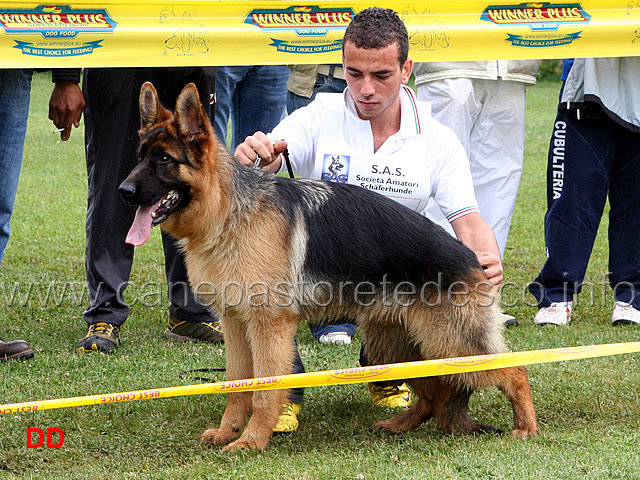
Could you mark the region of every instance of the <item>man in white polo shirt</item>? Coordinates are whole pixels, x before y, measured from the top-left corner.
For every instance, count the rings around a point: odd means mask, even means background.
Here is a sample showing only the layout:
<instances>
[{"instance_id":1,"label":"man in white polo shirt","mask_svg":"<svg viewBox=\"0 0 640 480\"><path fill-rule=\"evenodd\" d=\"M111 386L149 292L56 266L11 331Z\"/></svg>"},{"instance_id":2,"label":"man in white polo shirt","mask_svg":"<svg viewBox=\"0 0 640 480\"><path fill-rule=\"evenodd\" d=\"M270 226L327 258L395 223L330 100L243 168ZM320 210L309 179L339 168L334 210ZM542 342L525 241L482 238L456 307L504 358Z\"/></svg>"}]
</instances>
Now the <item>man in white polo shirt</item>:
<instances>
[{"instance_id":1,"label":"man in white polo shirt","mask_svg":"<svg viewBox=\"0 0 640 480\"><path fill-rule=\"evenodd\" d=\"M314 102L287 117L268 135L259 131L237 147L234 153L240 163L251 166L258 160L265 171L274 173L284 169L281 153L288 148L294 171L302 177L355 184L387 196L418 212L422 212L429 198L435 200L450 223L458 239L476 253L489 281L496 285L501 284L503 271L500 254L493 231L480 216L474 194L467 156L455 133L432 118L429 103L417 102L412 91L405 86L411 74L413 63L408 56L408 33L402 21L393 10L375 7L364 10L355 16L346 31L343 41L343 66L348 87L342 94L319 94ZM399 407L398 396L408 404L408 389L390 382L370 387L373 403ZM296 430L301 395L293 391L276 431Z\"/></svg>"}]
</instances>

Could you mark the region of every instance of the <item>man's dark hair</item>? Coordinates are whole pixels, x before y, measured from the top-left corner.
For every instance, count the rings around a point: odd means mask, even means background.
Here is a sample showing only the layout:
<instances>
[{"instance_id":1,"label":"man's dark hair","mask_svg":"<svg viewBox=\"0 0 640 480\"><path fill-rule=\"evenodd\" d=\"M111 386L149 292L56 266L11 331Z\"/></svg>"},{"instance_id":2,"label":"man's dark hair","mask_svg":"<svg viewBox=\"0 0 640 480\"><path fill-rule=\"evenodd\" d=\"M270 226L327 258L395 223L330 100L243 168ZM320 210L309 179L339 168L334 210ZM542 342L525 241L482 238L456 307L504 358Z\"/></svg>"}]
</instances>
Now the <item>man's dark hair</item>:
<instances>
[{"instance_id":1,"label":"man's dark hair","mask_svg":"<svg viewBox=\"0 0 640 480\"><path fill-rule=\"evenodd\" d=\"M344 53L344 46L347 41L352 42L357 48L374 49L378 49L386 47L397 42L398 46L398 56L401 67L408 58L409 45L408 32L405 25L394 10L377 7L370 7L356 14L347 28L344 35L342 48Z\"/></svg>"}]
</instances>

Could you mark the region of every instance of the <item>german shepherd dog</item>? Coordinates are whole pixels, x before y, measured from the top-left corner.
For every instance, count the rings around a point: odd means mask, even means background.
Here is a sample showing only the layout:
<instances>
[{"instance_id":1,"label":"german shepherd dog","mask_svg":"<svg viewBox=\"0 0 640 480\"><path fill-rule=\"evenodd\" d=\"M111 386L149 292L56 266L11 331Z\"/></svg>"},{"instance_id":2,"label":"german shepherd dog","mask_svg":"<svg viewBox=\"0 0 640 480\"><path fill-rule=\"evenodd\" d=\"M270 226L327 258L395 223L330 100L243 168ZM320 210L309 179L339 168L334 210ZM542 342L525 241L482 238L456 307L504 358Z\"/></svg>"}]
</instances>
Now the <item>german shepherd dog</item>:
<instances>
[{"instance_id":1,"label":"german shepherd dog","mask_svg":"<svg viewBox=\"0 0 640 480\"><path fill-rule=\"evenodd\" d=\"M153 84L143 84L140 95L141 122L139 164L120 185L119 192L127 204L140 206L127 241L142 245L155 223L178 240L184 252L191 287L201 299L221 311L225 339L228 380L291 374L295 338L300 320L354 318L363 335L366 353L373 365L506 352L495 291L487 281L474 253L425 217L377 193L347 184L276 177L238 163L216 138L193 83L186 86L178 97L174 113L162 107ZM447 432L478 432L492 429L473 421L468 413L468 401L472 391L496 385L512 402L515 427L511 434L522 437L537 433L537 423L526 370L521 366L490 371L407 380L419 399L412 407L392 419L375 423L372 429L396 433L414 429L432 417ZM230 393L219 428L206 430L200 438L231 451L243 448L264 449L287 399L287 390ZM241 431L250 412L250 420Z\"/></svg>"}]
</instances>

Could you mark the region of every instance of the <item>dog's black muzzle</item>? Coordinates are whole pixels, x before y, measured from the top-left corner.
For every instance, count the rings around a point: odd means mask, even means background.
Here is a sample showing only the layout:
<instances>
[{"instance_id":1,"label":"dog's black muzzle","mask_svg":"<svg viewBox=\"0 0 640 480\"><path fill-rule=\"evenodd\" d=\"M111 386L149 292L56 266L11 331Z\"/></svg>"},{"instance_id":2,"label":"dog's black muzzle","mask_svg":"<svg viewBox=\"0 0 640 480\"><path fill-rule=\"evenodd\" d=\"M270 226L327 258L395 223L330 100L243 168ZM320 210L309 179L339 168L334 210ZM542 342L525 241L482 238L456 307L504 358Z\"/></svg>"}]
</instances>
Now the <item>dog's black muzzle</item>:
<instances>
[{"instance_id":1,"label":"dog's black muzzle","mask_svg":"<svg viewBox=\"0 0 640 480\"><path fill-rule=\"evenodd\" d=\"M126 205L130 206L134 206L143 205L140 201L140 187L138 183L134 181L130 181L127 177L118 187L118 191L122 199Z\"/></svg>"}]
</instances>

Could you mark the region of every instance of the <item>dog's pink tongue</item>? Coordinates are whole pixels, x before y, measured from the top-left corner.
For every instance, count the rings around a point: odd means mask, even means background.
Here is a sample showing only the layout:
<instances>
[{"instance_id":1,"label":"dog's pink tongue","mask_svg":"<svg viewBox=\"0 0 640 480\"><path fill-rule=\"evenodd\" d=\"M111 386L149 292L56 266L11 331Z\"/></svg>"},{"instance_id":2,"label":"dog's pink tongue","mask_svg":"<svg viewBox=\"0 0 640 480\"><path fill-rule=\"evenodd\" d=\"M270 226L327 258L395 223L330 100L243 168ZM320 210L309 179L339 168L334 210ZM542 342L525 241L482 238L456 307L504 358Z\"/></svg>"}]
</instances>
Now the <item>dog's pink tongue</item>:
<instances>
[{"instance_id":1,"label":"dog's pink tongue","mask_svg":"<svg viewBox=\"0 0 640 480\"><path fill-rule=\"evenodd\" d=\"M152 226L152 218L151 214L156 205L150 206L142 206L138 207L134 221L126 237L126 243L138 246L143 245L150 237Z\"/></svg>"}]
</instances>

